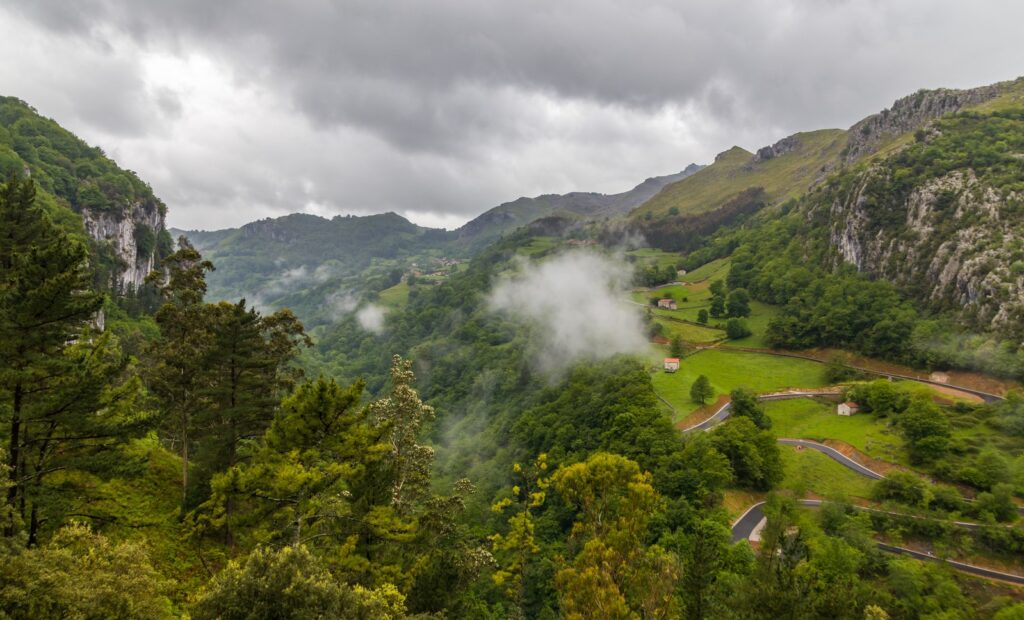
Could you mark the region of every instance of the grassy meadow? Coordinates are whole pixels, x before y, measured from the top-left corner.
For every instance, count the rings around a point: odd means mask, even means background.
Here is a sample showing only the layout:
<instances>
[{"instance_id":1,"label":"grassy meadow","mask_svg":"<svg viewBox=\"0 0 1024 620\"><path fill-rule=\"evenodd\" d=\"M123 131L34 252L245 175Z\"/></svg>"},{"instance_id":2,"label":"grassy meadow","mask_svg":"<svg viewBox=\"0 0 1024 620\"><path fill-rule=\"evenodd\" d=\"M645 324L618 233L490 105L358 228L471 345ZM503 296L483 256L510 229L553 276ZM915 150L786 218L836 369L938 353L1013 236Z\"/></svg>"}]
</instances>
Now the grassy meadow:
<instances>
[{"instance_id":1,"label":"grassy meadow","mask_svg":"<svg viewBox=\"0 0 1024 620\"><path fill-rule=\"evenodd\" d=\"M708 349L696 353L682 360L679 371L675 373L656 372L652 377L652 382L657 393L674 407L679 418L684 417L701 406L690 400L689 391L696 378L703 373L708 377L715 392L712 402L720 394L725 394L738 387L744 387L759 393L774 391L792 387L811 388L824 386L824 366L818 363L799 359L769 356L764 354Z\"/></svg>"},{"instance_id":2,"label":"grassy meadow","mask_svg":"<svg viewBox=\"0 0 1024 620\"><path fill-rule=\"evenodd\" d=\"M904 443L897 430L888 425L888 421L869 414L861 414L845 417L836 414L836 403L821 399L794 399L781 401L768 401L764 403L765 410L773 422L772 430L780 437L817 440L834 439L845 442L872 457L895 463L906 462Z\"/></svg>"},{"instance_id":3,"label":"grassy meadow","mask_svg":"<svg viewBox=\"0 0 1024 620\"><path fill-rule=\"evenodd\" d=\"M848 498L855 497L866 498L870 497L873 481L852 471L825 455L810 449L798 449L787 446L780 446L785 476L779 488L790 490L800 497L809 493L828 498Z\"/></svg>"}]
</instances>

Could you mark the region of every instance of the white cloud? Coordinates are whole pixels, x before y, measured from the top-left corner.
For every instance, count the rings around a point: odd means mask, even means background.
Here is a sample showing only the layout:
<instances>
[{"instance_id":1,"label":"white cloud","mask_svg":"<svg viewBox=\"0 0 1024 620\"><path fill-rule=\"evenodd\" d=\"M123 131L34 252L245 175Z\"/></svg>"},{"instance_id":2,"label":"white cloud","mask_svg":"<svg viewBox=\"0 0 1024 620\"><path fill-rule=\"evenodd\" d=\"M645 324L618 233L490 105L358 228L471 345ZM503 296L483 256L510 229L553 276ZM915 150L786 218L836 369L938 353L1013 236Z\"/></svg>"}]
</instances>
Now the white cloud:
<instances>
[{"instance_id":1,"label":"white cloud","mask_svg":"<svg viewBox=\"0 0 1024 620\"><path fill-rule=\"evenodd\" d=\"M647 347L640 314L635 308L622 302L632 274L629 268L623 261L583 251L564 254L538 264L522 264L518 273L500 280L494 288L489 301L492 310L506 313L535 325L538 330L536 341L537 349L535 361L543 372L555 374L578 360L599 359L622 353L642 353Z\"/></svg>"},{"instance_id":2,"label":"white cloud","mask_svg":"<svg viewBox=\"0 0 1024 620\"><path fill-rule=\"evenodd\" d=\"M369 304L357 310L356 317L360 325L365 329L376 334L383 334L386 310L377 304Z\"/></svg>"}]
</instances>

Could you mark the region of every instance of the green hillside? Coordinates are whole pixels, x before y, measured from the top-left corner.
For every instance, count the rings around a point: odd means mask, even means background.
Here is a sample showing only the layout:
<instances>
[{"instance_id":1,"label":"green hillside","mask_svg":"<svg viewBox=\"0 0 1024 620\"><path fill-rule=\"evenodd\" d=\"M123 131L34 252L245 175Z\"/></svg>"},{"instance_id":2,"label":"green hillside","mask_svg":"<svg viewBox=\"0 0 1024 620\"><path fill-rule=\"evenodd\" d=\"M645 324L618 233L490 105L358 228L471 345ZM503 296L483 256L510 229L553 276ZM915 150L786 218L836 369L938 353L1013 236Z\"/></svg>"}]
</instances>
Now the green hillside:
<instances>
[{"instance_id":1,"label":"green hillside","mask_svg":"<svg viewBox=\"0 0 1024 620\"><path fill-rule=\"evenodd\" d=\"M846 132L837 128L795 134L779 144L786 143L785 152L763 160L737 146L718 155L714 163L687 178L667 186L632 213L633 217L661 216L667 214L674 208L680 214L695 214L716 209L743 191L753 187L762 187L771 202L776 203L802 196L813 182L822 178L835 163L846 144Z\"/></svg>"},{"instance_id":2,"label":"green hillside","mask_svg":"<svg viewBox=\"0 0 1024 620\"><path fill-rule=\"evenodd\" d=\"M42 116L28 104L14 97L0 97L0 180L15 175L28 176L34 181L38 202L52 219L77 237L88 240L98 269L95 278L98 287L117 292L131 292L142 285L142 281L154 261L171 251L171 239L164 228L165 204L155 196L151 187L130 170L122 169L99 148L89 145L51 119ZM109 223L132 220L126 235L111 236Z\"/></svg>"},{"instance_id":3,"label":"green hillside","mask_svg":"<svg viewBox=\"0 0 1024 620\"><path fill-rule=\"evenodd\" d=\"M265 308L290 307L311 326L328 321L337 313L329 300L334 296L351 296L355 299L392 287L410 270L432 271L445 268L436 262L447 253L452 236L444 231L420 227L393 213L361 217L339 216L329 219L307 214L296 214L253 222L240 228L215 231L174 231L189 239L217 268L208 277L210 298L230 300L245 298Z\"/></svg>"}]
</instances>

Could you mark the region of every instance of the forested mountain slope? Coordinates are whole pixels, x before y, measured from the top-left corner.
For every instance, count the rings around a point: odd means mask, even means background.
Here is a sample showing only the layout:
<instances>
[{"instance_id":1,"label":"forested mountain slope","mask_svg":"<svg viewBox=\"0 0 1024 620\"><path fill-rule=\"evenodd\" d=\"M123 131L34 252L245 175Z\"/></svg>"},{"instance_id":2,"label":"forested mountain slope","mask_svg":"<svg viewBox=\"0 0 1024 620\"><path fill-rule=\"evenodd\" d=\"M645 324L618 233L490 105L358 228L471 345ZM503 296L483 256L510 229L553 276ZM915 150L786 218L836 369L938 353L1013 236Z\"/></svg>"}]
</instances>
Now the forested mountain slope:
<instances>
[{"instance_id":1,"label":"forested mountain slope","mask_svg":"<svg viewBox=\"0 0 1024 620\"><path fill-rule=\"evenodd\" d=\"M420 227L393 213L361 217L340 215L330 219L308 214L295 214L252 222L239 228L214 231L174 231L190 240L217 268L209 277L209 294L212 299L235 300L245 298L264 307L292 307L305 320L316 323L332 312L324 306L329 295L372 289L379 290L395 284L410 264L418 257L443 256L450 236L446 231ZM383 278L378 287L370 281L376 277Z\"/></svg>"},{"instance_id":2,"label":"forested mountain slope","mask_svg":"<svg viewBox=\"0 0 1024 620\"><path fill-rule=\"evenodd\" d=\"M140 288L157 260L173 251L171 239L164 226L165 206L153 193L152 189L132 171L121 169L98 148L88 145L52 120L40 115L26 103L12 97L0 97L0 179L15 174L29 175L35 182L40 201L48 206L49 214L71 231L84 232L90 237L99 270L96 275L97 283L105 289L126 292Z\"/></svg>"},{"instance_id":3,"label":"forested mountain slope","mask_svg":"<svg viewBox=\"0 0 1024 620\"><path fill-rule=\"evenodd\" d=\"M712 258L733 255L730 285L749 289L758 300L784 305L785 312L770 325L772 344L793 348L834 345L916 364L976 368L1010 377L1024 376L1024 263L1022 191L1024 187L1024 161L1022 81L969 91L935 91L901 99L890 112L869 118L855 135L864 136L890 128L889 136L871 147L851 138L850 149L865 152L883 145L858 161L840 166L801 198L774 209L764 209L741 223L723 227L709 243L686 258L689 266Z\"/></svg>"}]
</instances>

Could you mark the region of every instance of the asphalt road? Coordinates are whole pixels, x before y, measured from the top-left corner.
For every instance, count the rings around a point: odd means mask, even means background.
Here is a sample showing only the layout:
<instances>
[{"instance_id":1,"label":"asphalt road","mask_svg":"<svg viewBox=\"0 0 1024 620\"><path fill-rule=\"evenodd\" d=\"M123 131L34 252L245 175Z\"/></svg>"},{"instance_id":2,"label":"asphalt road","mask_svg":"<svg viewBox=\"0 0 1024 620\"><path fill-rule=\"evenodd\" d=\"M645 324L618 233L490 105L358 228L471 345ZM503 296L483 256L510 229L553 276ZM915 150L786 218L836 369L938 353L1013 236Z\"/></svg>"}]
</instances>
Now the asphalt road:
<instances>
[{"instance_id":1,"label":"asphalt road","mask_svg":"<svg viewBox=\"0 0 1024 620\"><path fill-rule=\"evenodd\" d=\"M952 560L940 558L930 554L882 543L876 543L879 549L891 553L909 556L920 560L938 562L947 564L959 571L991 579L1005 581L1018 584L1024 584L1024 576L1015 575L986 568L963 563Z\"/></svg>"},{"instance_id":2,"label":"asphalt road","mask_svg":"<svg viewBox=\"0 0 1024 620\"><path fill-rule=\"evenodd\" d=\"M727 402L717 411L713 415L703 422L683 430L682 433L687 433L697 431L706 431L710 429L726 419L730 415L730 411L732 404L731 402Z\"/></svg>"},{"instance_id":3,"label":"asphalt road","mask_svg":"<svg viewBox=\"0 0 1024 620\"><path fill-rule=\"evenodd\" d=\"M937 557L927 553L878 542L877 546L880 550L890 553L904 555L921 560L946 563L955 569L966 573L991 579L1000 580L1018 584L1024 584L1024 576L1015 575L964 563ZM765 516L763 510L764 502L760 502L749 508L732 526L732 542L736 543L742 540L749 540L756 530L760 528L765 520ZM798 500L801 505L812 507L820 507L823 502L819 500ZM960 526L971 529L982 527L978 524L974 524L962 522L953 522ZM874 510L857 507L861 510Z\"/></svg>"},{"instance_id":4,"label":"asphalt road","mask_svg":"<svg viewBox=\"0 0 1024 620\"><path fill-rule=\"evenodd\" d=\"M808 440L780 438L776 441L781 445L796 446L817 451L831 458L846 467L861 475L877 480L884 478L884 476L858 463L835 449L823 444Z\"/></svg>"}]
</instances>

